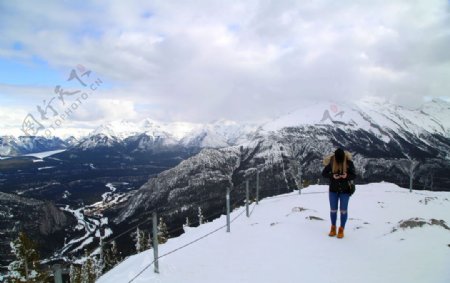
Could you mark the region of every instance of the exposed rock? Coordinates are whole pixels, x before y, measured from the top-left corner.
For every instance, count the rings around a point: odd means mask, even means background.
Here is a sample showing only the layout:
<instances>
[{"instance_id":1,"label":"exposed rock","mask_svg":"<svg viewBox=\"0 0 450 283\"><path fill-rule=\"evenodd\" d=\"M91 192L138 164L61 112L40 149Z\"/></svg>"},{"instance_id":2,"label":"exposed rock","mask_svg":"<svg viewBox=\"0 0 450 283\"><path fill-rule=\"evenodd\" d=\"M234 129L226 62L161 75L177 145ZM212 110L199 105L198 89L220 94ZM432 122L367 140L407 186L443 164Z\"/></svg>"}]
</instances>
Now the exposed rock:
<instances>
[{"instance_id":1,"label":"exposed rock","mask_svg":"<svg viewBox=\"0 0 450 283\"><path fill-rule=\"evenodd\" d=\"M69 218L64 212L60 210L51 203L50 202L46 202L42 205L41 210L42 211L39 223L40 223L39 228L40 233L44 235L48 235L61 230L68 226L70 222Z\"/></svg>"},{"instance_id":2,"label":"exposed rock","mask_svg":"<svg viewBox=\"0 0 450 283\"><path fill-rule=\"evenodd\" d=\"M445 221L443 220L431 219L427 221L427 220L420 218L410 218L412 219L404 220L400 221L398 227L399 228L405 229L410 228L408 229L420 228L426 225L433 226L439 226L447 230L450 230L450 227L447 226ZM391 232L395 232L399 229L395 228Z\"/></svg>"},{"instance_id":3,"label":"exposed rock","mask_svg":"<svg viewBox=\"0 0 450 283\"><path fill-rule=\"evenodd\" d=\"M76 219L71 215L58 209L55 205L50 202L46 202L38 200L0 192L0 215L2 219L0 223L0 228L2 240L0 244L0 253L4 255L10 253L9 242L16 238L18 233L22 231L26 232L30 238L38 244L42 256L47 256L56 248L61 247L64 243L64 233L65 229L76 225ZM4 256L1 263L3 265L8 263L10 257Z\"/></svg>"},{"instance_id":4,"label":"exposed rock","mask_svg":"<svg viewBox=\"0 0 450 283\"><path fill-rule=\"evenodd\" d=\"M323 221L325 220L319 217L313 216L309 216L307 217L306 218L306 219L310 220L314 220Z\"/></svg>"},{"instance_id":5,"label":"exposed rock","mask_svg":"<svg viewBox=\"0 0 450 283\"><path fill-rule=\"evenodd\" d=\"M292 207L292 212L301 212L309 210L310 209L308 209L301 207L294 207L293 209Z\"/></svg>"}]
</instances>

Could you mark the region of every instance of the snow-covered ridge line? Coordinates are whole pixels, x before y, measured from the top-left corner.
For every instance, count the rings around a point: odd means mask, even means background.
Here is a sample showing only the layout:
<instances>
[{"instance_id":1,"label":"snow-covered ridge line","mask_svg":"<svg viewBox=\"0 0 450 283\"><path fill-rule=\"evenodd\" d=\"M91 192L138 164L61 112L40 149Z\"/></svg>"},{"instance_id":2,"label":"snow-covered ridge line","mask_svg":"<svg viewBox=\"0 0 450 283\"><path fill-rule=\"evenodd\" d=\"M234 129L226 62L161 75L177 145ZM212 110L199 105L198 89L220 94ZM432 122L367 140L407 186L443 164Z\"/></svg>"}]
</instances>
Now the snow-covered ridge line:
<instances>
[{"instance_id":1,"label":"snow-covered ridge line","mask_svg":"<svg viewBox=\"0 0 450 283\"><path fill-rule=\"evenodd\" d=\"M81 140L77 147L86 148L91 148L100 145L110 147L125 141L131 142L135 141L139 142L138 148L145 148L146 144L141 141L144 139L165 146L204 147L224 147L236 144L242 142L243 138L250 133L255 132L257 125L253 124L242 124L232 121L222 120L211 123L202 124L198 123L176 122L168 123L153 121L155 120L146 119L136 123L127 120L113 121L102 125L90 133L89 136Z\"/></svg>"},{"instance_id":2,"label":"snow-covered ridge line","mask_svg":"<svg viewBox=\"0 0 450 283\"><path fill-rule=\"evenodd\" d=\"M186 147L209 147L216 148L244 144L258 135L262 135L280 130L287 127L308 126L320 127L330 125L343 129L354 130L362 129L373 133L385 142L389 142L391 138L389 133L407 133L419 136L424 133L437 134L450 137L450 102L436 100L424 104L420 109L412 110L386 102L360 101L356 103L342 102L314 102L304 106L295 111L277 118L269 122L260 125L254 124L238 123L233 121L221 120L207 124L184 123L180 122L166 123L148 119L135 123L123 120L110 122L99 127L80 143L82 148L91 148L97 145L111 147L131 137L137 137L142 134L154 143L168 146L179 145ZM145 142L139 146L146 147Z\"/></svg>"},{"instance_id":3,"label":"snow-covered ridge line","mask_svg":"<svg viewBox=\"0 0 450 283\"><path fill-rule=\"evenodd\" d=\"M450 103L443 101L433 101L426 104L419 109L412 110L396 105L371 101L361 101L356 103L340 102L318 103L311 103L300 109L265 124L262 128L267 131L276 131L286 127L291 127L309 125L323 126L324 125L333 125L345 129L363 129L372 132L381 137L389 131L396 132L407 132L415 135L419 135L424 132L449 136L450 132Z\"/></svg>"},{"instance_id":4,"label":"snow-covered ridge line","mask_svg":"<svg viewBox=\"0 0 450 283\"><path fill-rule=\"evenodd\" d=\"M84 149L100 146L112 147L126 140L139 142L139 147L146 148L148 140L162 146L207 147L218 148L227 146L244 144L259 134L265 134L266 132L277 131L286 127L293 127L309 125L318 127L328 125L332 125L344 129L363 129L373 133L386 142L390 141L389 132L405 132L418 136L424 133L437 134L450 137L450 103L443 100L431 100L418 109L412 110L386 102L374 101L360 101L355 103L343 102L311 102L290 113L281 116L263 124L247 123L225 120L219 120L211 123L163 122L147 119L137 122L124 120L108 122L98 127L87 135L78 139L71 137L63 140L56 138L47 141L42 137L26 137L0 136L0 156L16 155L25 153L43 151L38 148L62 149L74 145Z\"/></svg>"}]
</instances>

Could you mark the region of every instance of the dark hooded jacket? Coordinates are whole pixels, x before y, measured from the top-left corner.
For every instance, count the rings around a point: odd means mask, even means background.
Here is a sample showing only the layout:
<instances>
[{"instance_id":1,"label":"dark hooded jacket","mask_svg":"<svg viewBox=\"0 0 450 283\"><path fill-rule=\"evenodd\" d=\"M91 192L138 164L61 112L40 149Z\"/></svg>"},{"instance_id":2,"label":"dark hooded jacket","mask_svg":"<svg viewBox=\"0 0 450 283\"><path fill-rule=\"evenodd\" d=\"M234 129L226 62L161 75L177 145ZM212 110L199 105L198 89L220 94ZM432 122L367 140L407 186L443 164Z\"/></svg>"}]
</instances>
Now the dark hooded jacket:
<instances>
[{"instance_id":1,"label":"dark hooded jacket","mask_svg":"<svg viewBox=\"0 0 450 283\"><path fill-rule=\"evenodd\" d=\"M351 193L350 188L349 181L354 180L356 176L355 169L354 165L351 159L351 154L346 151L347 165L347 177L344 179L334 179L333 174L332 167L334 155L329 156L325 158L323 162L325 166L322 172L322 177L330 179L329 191L339 193Z\"/></svg>"}]
</instances>

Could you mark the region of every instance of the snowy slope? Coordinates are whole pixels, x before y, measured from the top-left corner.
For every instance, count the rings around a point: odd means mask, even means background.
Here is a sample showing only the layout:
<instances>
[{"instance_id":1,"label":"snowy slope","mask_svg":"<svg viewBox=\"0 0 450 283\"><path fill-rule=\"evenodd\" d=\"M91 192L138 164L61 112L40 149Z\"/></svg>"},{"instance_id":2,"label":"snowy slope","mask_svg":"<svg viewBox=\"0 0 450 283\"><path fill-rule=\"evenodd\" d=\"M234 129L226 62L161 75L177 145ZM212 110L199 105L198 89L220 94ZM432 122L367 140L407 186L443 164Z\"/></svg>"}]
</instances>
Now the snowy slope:
<instances>
[{"instance_id":1,"label":"snowy slope","mask_svg":"<svg viewBox=\"0 0 450 283\"><path fill-rule=\"evenodd\" d=\"M306 125L336 125L343 129L363 129L373 133L381 137L388 138L387 132L406 132L418 135L425 132L445 135L449 134L450 110L443 102L436 102L433 104L425 104L423 109L412 110L385 102L370 100L364 100L357 103L337 102L330 102L326 103L322 102L311 103L297 110L266 123L262 128L266 131L277 131L285 127L292 127Z\"/></svg>"},{"instance_id":2,"label":"snowy slope","mask_svg":"<svg viewBox=\"0 0 450 283\"><path fill-rule=\"evenodd\" d=\"M79 148L80 148L84 150L92 148L111 148L120 145L121 140L117 137L109 133L99 133L97 134L90 134L88 137L81 139L79 143L74 147Z\"/></svg>"},{"instance_id":3,"label":"snowy slope","mask_svg":"<svg viewBox=\"0 0 450 283\"><path fill-rule=\"evenodd\" d=\"M433 117L442 123L443 125L447 130L447 136L449 136L450 138L450 102L440 99L433 99L433 100L426 103L419 110Z\"/></svg>"},{"instance_id":4,"label":"snowy slope","mask_svg":"<svg viewBox=\"0 0 450 283\"><path fill-rule=\"evenodd\" d=\"M134 123L124 120L118 121L112 121L104 124L100 126L90 133L90 136L93 136L101 134L111 137L115 137L120 140L122 140L130 136L132 136L142 132L142 130L139 126Z\"/></svg>"},{"instance_id":5,"label":"snowy slope","mask_svg":"<svg viewBox=\"0 0 450 283\"><path fill-rule=\"evenodd\" d=\"M450 282L450 206L450 193L442 193L423 191L411 193L388 182L358 186L356 194L352 197L349 208L349 219L344 240L327 237L329 226L329 211L326 186L311 186L303 190L302 196L295 193L264 199L253 210L250 218L245 218L244 207L232 212L232 219L237 217L231 228L231 233L226 233L224 228L198 241L159 259L160 274L153 273L153 264L132 282L154 282L169 283L190 282L203 283L238 282L242 283L297 282L366 282L430 282L439 283ZM99 283L113 282L117 283L128 282L153 261L153 250L130 257L99 279ZM196 228L188 228L186 233L159 246L160 256L194 241L225 225L225 216ZM414 228L401 228L415 226L420 225Z\"/></svg>"}]
</instances>

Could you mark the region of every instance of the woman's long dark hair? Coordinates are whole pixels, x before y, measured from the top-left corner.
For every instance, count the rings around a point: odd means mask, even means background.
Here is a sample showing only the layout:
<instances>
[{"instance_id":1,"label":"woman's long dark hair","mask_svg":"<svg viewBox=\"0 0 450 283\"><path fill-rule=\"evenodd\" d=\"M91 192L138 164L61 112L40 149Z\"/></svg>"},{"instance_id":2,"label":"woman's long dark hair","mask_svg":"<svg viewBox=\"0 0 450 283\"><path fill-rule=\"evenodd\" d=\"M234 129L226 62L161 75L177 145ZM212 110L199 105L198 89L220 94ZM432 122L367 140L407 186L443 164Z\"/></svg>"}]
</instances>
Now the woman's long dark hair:
<instances>
[{"instance_id":1,"label":"woman's long dark hair","mask_svg":"<svg viewBox=\"0 0 450 283\"><path fill-rule=\"evenodd\" d=\"M348 166L347 161L348 160L347 155L342 148L338 148L335 152L334 156L332 158L332 170L333 174L343 174L347 173Z\"/></svg>"}]
</instances>

